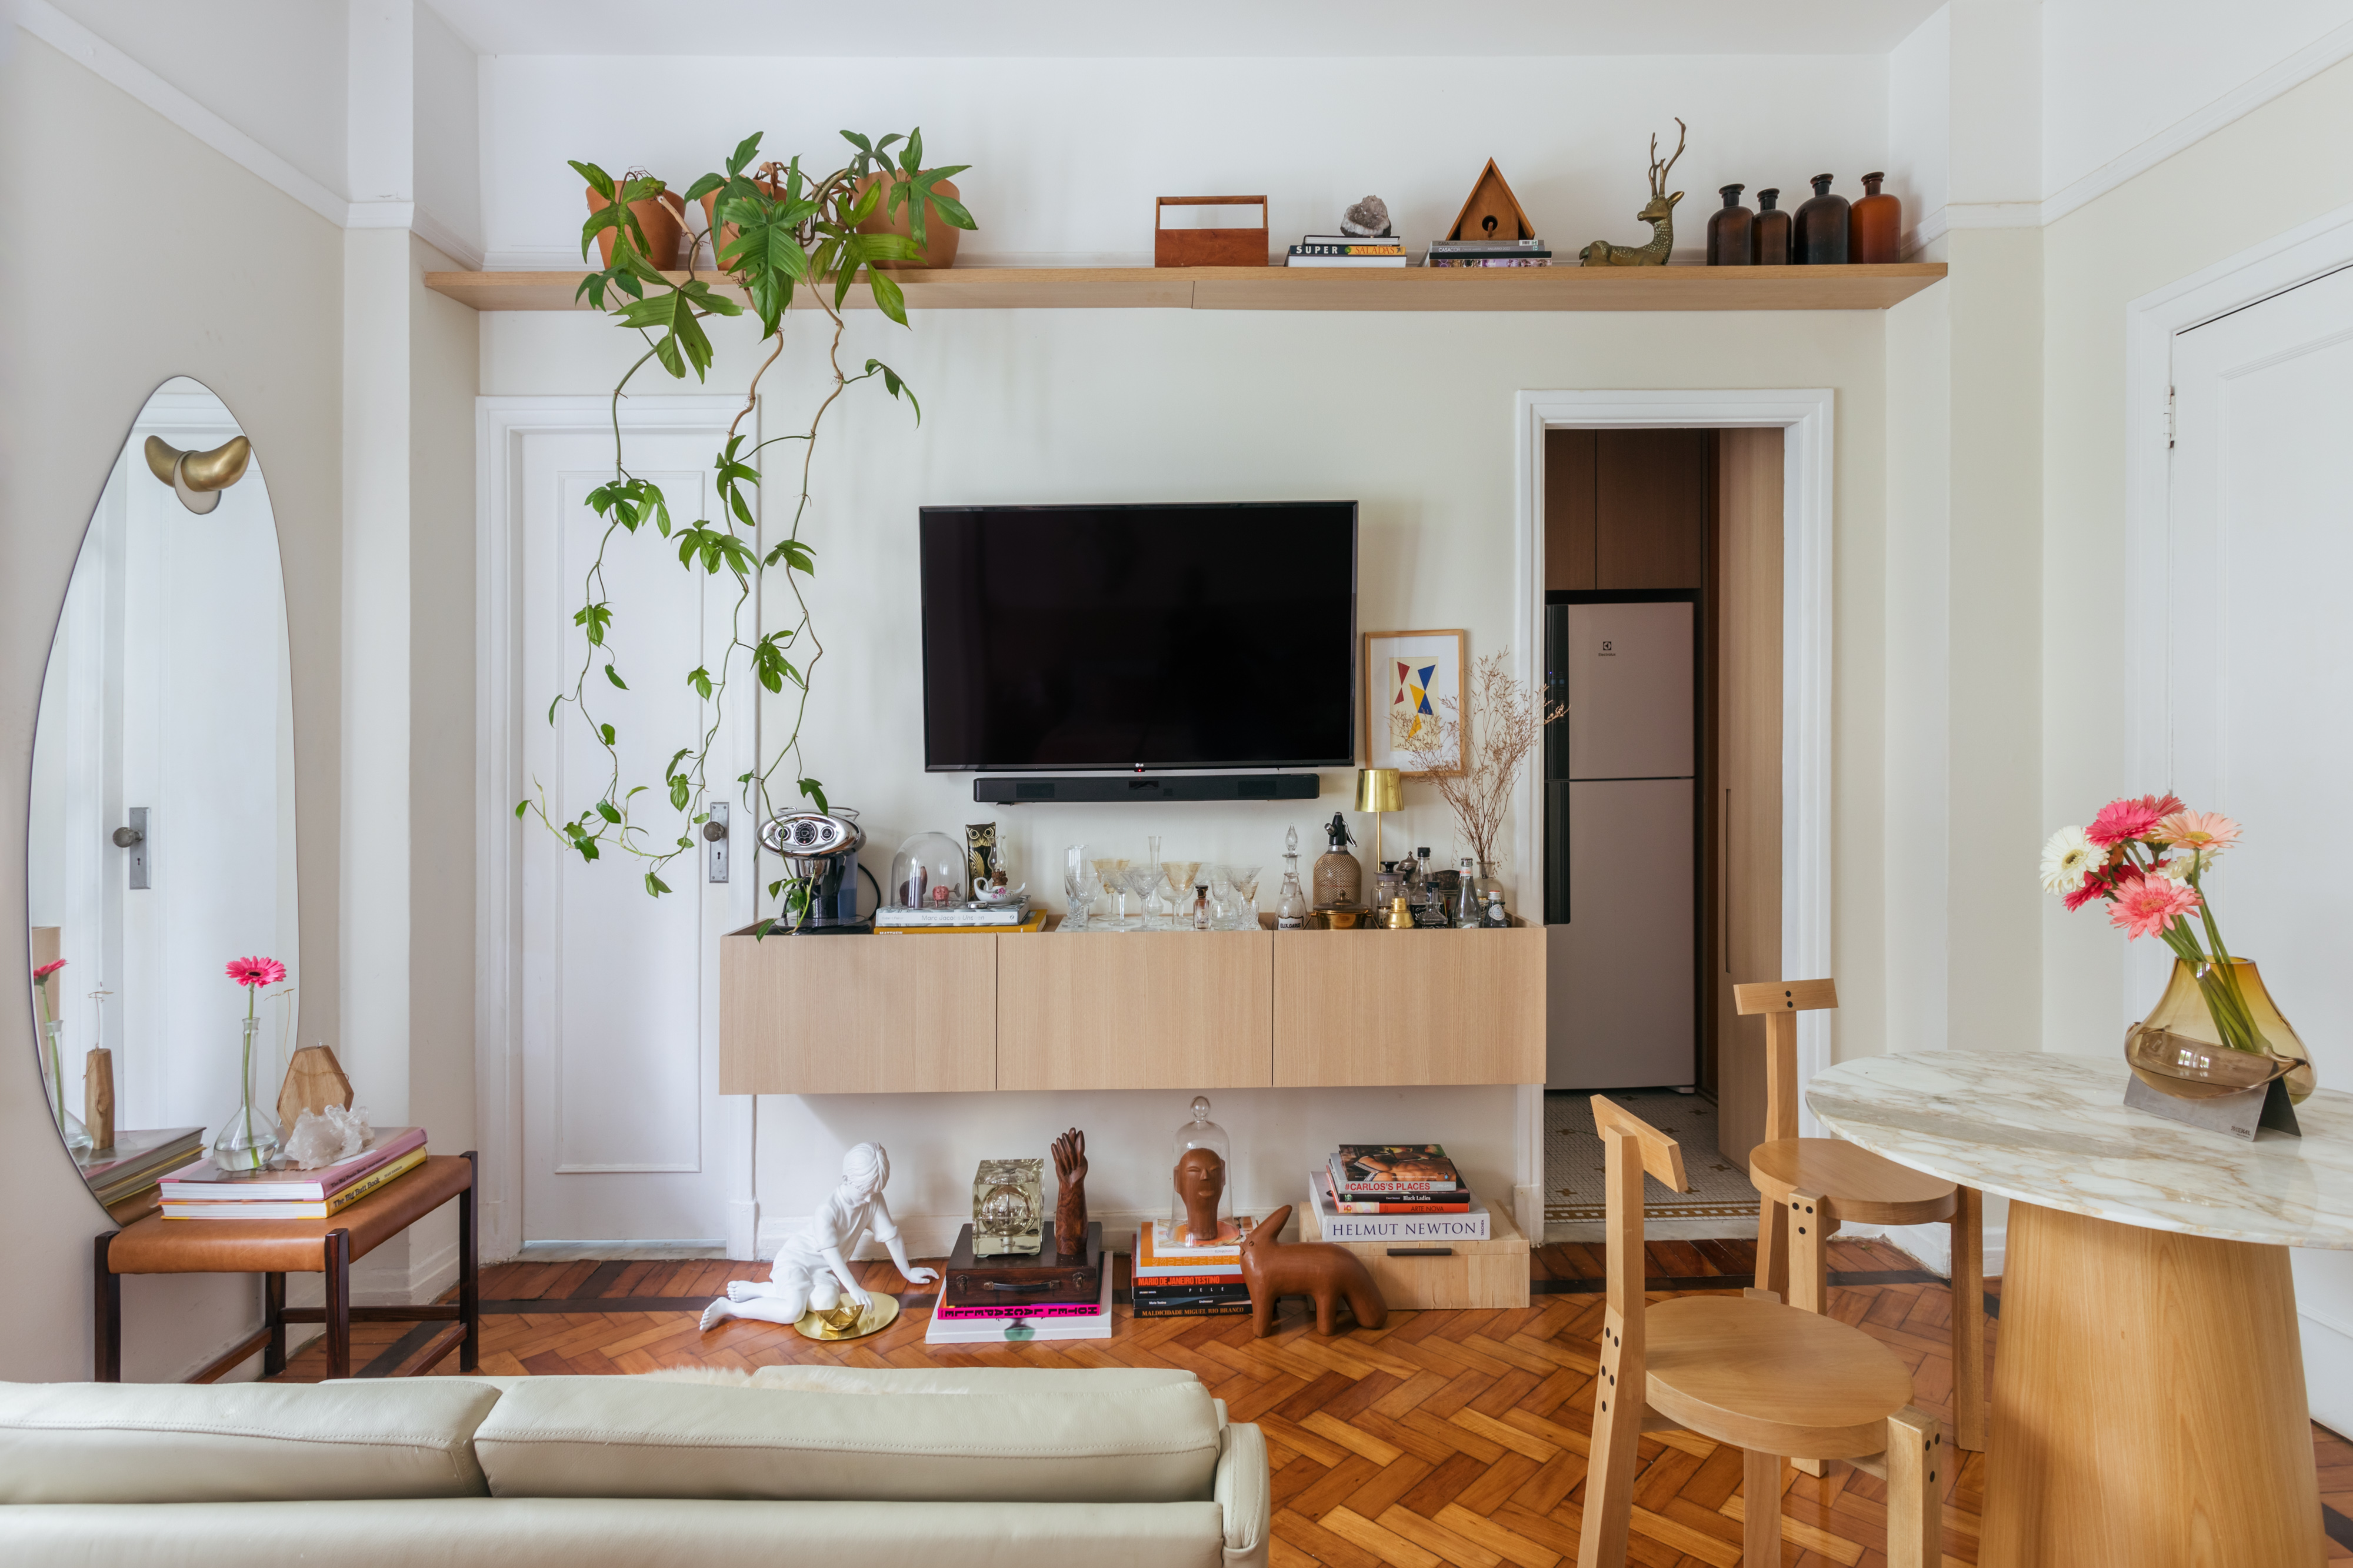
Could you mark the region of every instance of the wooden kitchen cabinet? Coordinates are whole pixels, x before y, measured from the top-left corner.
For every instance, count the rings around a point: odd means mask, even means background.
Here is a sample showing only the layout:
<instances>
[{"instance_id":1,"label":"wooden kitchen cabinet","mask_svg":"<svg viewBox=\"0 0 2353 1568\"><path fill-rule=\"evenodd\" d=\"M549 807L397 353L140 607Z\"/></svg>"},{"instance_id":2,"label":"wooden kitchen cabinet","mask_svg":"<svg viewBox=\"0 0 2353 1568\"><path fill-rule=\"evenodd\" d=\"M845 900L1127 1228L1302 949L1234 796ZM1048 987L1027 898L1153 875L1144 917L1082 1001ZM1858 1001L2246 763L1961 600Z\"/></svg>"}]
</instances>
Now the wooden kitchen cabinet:
<instances>
[{"instance_id":1,"label":"wooden kitchen cabinet","mask_svg":"<svg viewBox=\"0 0 2353 1568\"><path fill-rule=\"evenodd\" d=\"M997 1089L1082 1089L1255 1088L1271 1084L1275 933L1243 931L1003 937L997 940Z\"/></svg>"},{"instance_id":2,"label":"wooden kitchen cabinet","mask_svg":"<svg viewBox=\"0 0 2353 1568\"><path fill-rule=\"evenodd\" d=\"M1546 1074L1546 946L1543 928L1522 926L1504 931L1388 931L1279 933L1274 940L1274 1084L1278 1086L1391 1086L1543 1083Z\"/></svg>"},{"instance_id":3,"label":"wooden kitchen cabinet","mask_svg":"<svg viewBox=\"0 0 2353 1568\"><path fill-rule=\"evenodd\" d=\"M739 932L721 939L721 1093L856 1093L985 1090L997 1087L997 937L977 934L772 937L763 940Z\"/></svg>"}]
</instances>

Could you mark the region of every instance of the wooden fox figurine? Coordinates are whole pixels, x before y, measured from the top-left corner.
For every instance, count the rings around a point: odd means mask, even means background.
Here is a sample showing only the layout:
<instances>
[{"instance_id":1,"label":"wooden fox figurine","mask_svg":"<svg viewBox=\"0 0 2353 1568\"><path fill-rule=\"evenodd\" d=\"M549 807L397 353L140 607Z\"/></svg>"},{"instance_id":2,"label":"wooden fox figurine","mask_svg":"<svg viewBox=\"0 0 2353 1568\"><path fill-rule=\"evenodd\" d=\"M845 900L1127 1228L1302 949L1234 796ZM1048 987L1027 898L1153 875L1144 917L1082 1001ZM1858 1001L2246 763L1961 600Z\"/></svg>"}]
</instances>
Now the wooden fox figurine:
<instances>
[{"instance_id":1,"label":"wooden fox figurine","mask_svg":"<svg viewBox=\"0 0 2353 1568\"><path fill-rule=\"evenodd\" d=\"M1345 1300L1358 1327L1376 1329L1385 1326L1387 1308L1377 1288L1358 1257L1342 1247L1324 1243L1279 1244L1275 1238L1293 1213L1292 1205L1282 1205L1240 1239L1240 1268L1252 1305L1254 1333L1261 1338L1272 1333L1275 1301L1283 1295L1306 1295L1315 1302L1317 1333L1327 1336L1335 1332L1338 1305Z\"/></svg>"}]
</instances>

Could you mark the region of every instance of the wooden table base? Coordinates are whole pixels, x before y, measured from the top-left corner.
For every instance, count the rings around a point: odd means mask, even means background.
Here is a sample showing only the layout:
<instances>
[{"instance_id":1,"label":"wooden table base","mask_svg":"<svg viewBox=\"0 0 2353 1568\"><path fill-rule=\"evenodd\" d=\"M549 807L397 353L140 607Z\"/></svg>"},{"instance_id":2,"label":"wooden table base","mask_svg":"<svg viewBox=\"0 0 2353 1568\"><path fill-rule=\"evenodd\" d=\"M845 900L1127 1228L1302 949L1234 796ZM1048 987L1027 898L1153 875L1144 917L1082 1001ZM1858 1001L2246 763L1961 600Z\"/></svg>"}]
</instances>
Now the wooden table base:
<instances>
[{"instance_id":1,"label":"wooden table base","mask_svg":"<svg viewBox=\"0 0 2353 1568\"><path fill-rule=\"evenodd\" d=\"M1993 1568L2315 1568L2324 1558L2321 1513L2287 1248L2149 1230L2014 1201L2010 1204L1979 1564Z\"/></svg>"}]
</instances>

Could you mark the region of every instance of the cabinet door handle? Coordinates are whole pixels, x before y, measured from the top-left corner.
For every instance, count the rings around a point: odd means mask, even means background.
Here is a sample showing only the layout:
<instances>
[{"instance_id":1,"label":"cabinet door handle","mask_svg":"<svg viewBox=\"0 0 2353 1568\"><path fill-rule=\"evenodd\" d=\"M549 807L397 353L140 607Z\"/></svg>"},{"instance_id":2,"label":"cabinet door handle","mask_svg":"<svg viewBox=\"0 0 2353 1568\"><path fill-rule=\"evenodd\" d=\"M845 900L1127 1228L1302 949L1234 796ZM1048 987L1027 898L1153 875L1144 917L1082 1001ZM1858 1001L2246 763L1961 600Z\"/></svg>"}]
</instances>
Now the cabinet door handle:
<instances>
[{"instance_id":1,"label":"cabinet door handle","mask_svg":"<svg viewBox=\"0 0 2353 1568\"><path fill-rule=\"evenodd\" d=\"M1450 1257L1455 1255L1452 1247L1391 1247L1387 1249L1386 1255L1392 1258Z\"/></svg>"}]
</instances>

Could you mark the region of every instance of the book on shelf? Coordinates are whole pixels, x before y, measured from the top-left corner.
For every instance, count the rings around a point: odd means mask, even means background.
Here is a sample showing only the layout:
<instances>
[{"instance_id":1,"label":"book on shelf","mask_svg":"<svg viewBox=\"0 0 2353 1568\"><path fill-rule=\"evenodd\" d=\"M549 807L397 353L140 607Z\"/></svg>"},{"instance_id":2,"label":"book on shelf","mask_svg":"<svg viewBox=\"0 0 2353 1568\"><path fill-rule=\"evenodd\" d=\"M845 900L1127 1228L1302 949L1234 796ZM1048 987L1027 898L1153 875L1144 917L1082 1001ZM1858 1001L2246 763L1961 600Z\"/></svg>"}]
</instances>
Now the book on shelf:
<instances>
[{"instance_id":1,"label":"book on shelf","mask_svg":"<svg viewBox=\"0 0 2353 1568\"><path fill-rule=\"evenodd\" d=\"M1549 257L1502 258L1447 257L1430 258L1426 264L1430 268L1448 269L1478 268L1548 268L1554 264Z\"/></svg>"},{"instance_id":2,"label":"book on shelf","mask_svg":"<svg viewBox=\"0 0 2353 1568\"><path fill-rule=\"evenodd\" d=\"M1440 1144L1399 1145L1342 1144L1327 1161L1337 1192L1347 1195L1455 1191L1462 1185L1458 1173Z\"/></svg>"},{"instance_id":3,"label":"book on shelf","mask_svg":"<svg viewBox=\"0 0 2353 1568\"><path fill-rule=\"evenodd\" d=\"M1250 1300L1247 1290L1238 1286L1232 1289L1214 1291L1165 1292L1139 1289L1132 1295L1132 1305L1139 1310L1214 1310L1240 1305L1246 1307Z\"/></svg>"},{"instance_id":4,"label":"book on shelf","mask_svg":"<svg viewBox=\"0 0 2353 1568\"><path fill-rule=\"evenodd\" d=\"M1518 251L1536 251L1549 253L1548 243L1540 238L1501 239L1490 237L1473 239L1432 241L1428 249L1431 255L1500 253Z\"/></svg>"},{"instance_id":5,"label":"book on shelf","mask_svg":"<svg viewBox=\"0 0 2353 1568\"><path fill-rule=\"evenodd\" d=\"M1403 243L1394 240L1365 241L1330 241L1309 239L1287 247L1289 256L1361 257L1404 257L1407 253Z\"/></svg>"},{"instance_id":6,"label":"book on shelf","mask_svg":"<svg viewBox=\"0 0 2353 1568\"><path fill-rule=\"evenodd\" d=\"M1240 1277L1240 1238L1222 1246L1205 1247L1178 1247L1169 1234L1169 1221L1156 1218L1139 1229L1133 1266L1134 1277L1139 1283L1159 1278L1198 1276ZM1254 1223L1250 1218L1238 1216L1230 1222L1245 1231Z\"/></svg>"},{"instance_id":7,"label":"book on shelf","mask_svg":"<svg viewBox=\"0 0 2353 1568\"><path fill-rule=\"evenodd\" d=\"M1105 1339L1113 1337L1113 1268L1103 1268L1099 1300L1093 1310L1073 1315L1047 1315L1041 1310L1013 1317L950 1316L935 1306L923 1339L926 1344L1014 1342L1064 1340Z\"/></svg>"},{"instance_id":8,"label":"book on shelf","mask_svg":"<svg viewBox=\"0 0 2353 1568\"><path fill-rule=\"evenodd\" d=\"M1402 253L1381 255L1328 255L1301 254L1295 249L1286 258L1286 266L1294 268L1401 268L1409 265L1409 259Z\"/></svg>"},{"instance_id":9,"label":"book on shelf","mask_svg":"<svg viewBox=\"0 0 2353 1568\"><path fill-rule=\"evenodd\" d=\"M986 934L1017 934L1039 932L1045 929L1048 914L1042 908L1036 908L1018 923L1001 922L978 923L890 925L882 923L878 920L874 926L874 934L948 934L968 932Z\"/></svg>"},{"instance_id":10,"label":"book on shelf","mask_svg":"<svg viewBox=\"0 0 2353 1568\"><path fill-rule=\"evenodd\" d=\"M381 1165L322 1201L273 1201L239 1198L176 1201L167 1196L161 1207L166 1220L291 1220L329 1218L425 1163L427 1152L419 1145Z\"/></svg>"},{"instance_id":11,"label":"book on shelf","mask_svg":"<svg viewBox=\"0 0 2353 1568\"><path fill-rule=\"evenodd\" d=\"M1336 1212L1328 1171L1310 1171L1310 1189L1322 1240L1328 1242L1398 1242L1438 1245L1456 1241L1491 1240L1490 1215L1483 1203L1472 1196L1464 1212L1366 1215Z\"/></svg>"},{"instance_id":12,"label":"book on shelf","mask_svg":"<svg viewBox=\"0 0 2353 1568\"><path fill-rule=\"evenodd\" d=\"M1344 1196L1336 1191L1328 1164L1312 1173L1320 1200L1334 1214L1371 1215L1428 1215L1467 1212L1474 1201L1466 1190L1422 1193L1388 1194L1367 1196Z\"/></svg>"},{"instance_id":13,"label":"book on shelf","mask_svg":"<svg viewBox=\"0 0 2353 1568\"><path fill-rule=\"evenodd\" d=\"M980 1307L958 1306L942 1302L934 1306L934 1313L952 1321L1005 1321L1022 1318L1043 1319L1098 1316L1099 1305L1090 1302L1039 1303Z\"/></svg>"},{"instance_id":14,"label":"book on shelf","mask_svg":"<svg viewBox=\"0 0 2353 1568\"><path fill-rule=\"evenodd\" d=\"M888 907L877 910L871 920L877 932L886 929L923 930L969 928L1004 929L1021 926L1034 918L1025 899L995 905L976 906L956 904L923 907Z\"/></svg>"},{"instance_id":15,"label":"book on shelf","mask_svg":"<svg viewBox=\"0 0 2353 1568\"><path fill-rule=\"evenodd\" d=\"M282 1170L221 1172L208 1157L170 1173L162 1183L164 1201L242 1201L314 1204L328 1198L380 1166L424 1146L427 1135L423 1128L406 1127L378 1130L360 1153L343 1161L311 1171Z\"/></svg>"},{"instance_id":16,"label":"book on shelf","mask_svg":"<svg viewBox=\"0 0 2353 1568\"><path fill-rule=\"evenodd\" d=\"M1247 1299L1235 1302L1199 1306L1136 1306L1131 1310L1135 1319L1150 1319L1177 1317L1199 1317L1248 1316L1252 1309Z\"/></svg>"}]
</instances>

